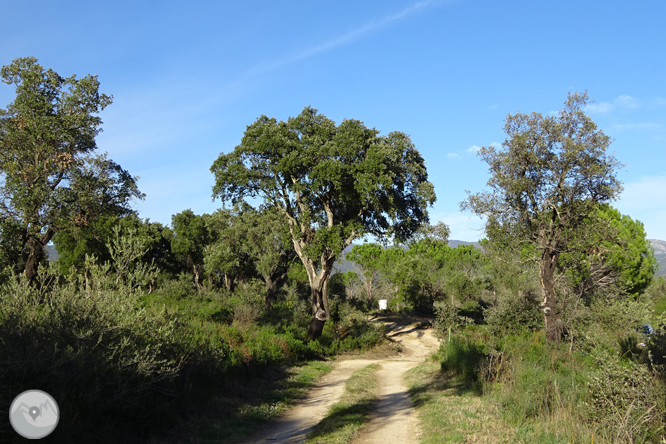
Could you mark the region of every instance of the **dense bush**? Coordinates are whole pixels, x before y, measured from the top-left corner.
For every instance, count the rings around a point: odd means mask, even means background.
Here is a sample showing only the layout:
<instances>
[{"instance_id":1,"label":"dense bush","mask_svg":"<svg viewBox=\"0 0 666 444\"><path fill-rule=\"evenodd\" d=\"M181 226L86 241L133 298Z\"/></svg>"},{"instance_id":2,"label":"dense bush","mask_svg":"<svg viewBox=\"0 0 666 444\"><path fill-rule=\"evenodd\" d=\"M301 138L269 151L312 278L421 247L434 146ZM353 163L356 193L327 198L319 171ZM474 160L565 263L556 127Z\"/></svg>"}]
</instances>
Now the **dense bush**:
<instances>
[{"instance_id":1,"label":"dense bush","mask_svg":"<svg viewBox=\"0 0 666 444\"><path fill-rule=\"evenodd\" d=\"M508 294L499 296L496 303L485 310L484 315L484 320L491 328L493 332L497 334L516 333L524 330L535 331L543 328L543 314L539 307L539 303L535 294L530 291L521 291L516 294Z\"/></svg>"},{"instance_id":2,"label":"dense bush","mask_svg":"<svg viewBox=\"0 0 666 444\"><path fill-rule=\"evenodd\" d=\"M621 361L615 356L598 356L598 369L590 373L588 385L590 396L587 413L590 420L602 425L602 429L608 440L612 442L656 442L663 434L664 415L666 411L666 388L648 368L633 361Z\"/></svg>"},{"instance_id":3,"label":"dense bush","mask_svg":"<svg viewBox=\"0 0 666 444\"><path fill-rule=\"evenodd\" d=\"M457 333L450 342L443 344L439 354L442 370L456 375L464 381L482 387L484 393L499 405L508 423L523 427L537 427L545 433L566 440L623 443L658 442L666 436L663 426L666 415L666 384L655 369L658 365L646 365L625 355L617 344L613 349L597 348L590 352L566 343L553 344L545 342L543 332L527 332L500 336L484 333L485 326L467 328Z\"/></svg>"},{"instance_id":4,"label":"dense bush","mask_svg":"<svg viewBox=\"0 0 666 444\"><path fill-rule=\"evenodd\" d=\"M442 344L440 352L441 360L441 369L445 372L452 372L459 376L465 381L476 382L478 379L481 365L486 357L486 345L483 341L477 338L465 338L458 336L454 336L450 342L446 342Z\"/></svg>"},{"instance_id":5,"label":"dense bush","mask_svg":"<svg viewBox=\"0 0 666 444\"><path fill-rule=\"evenodd\" d=\"M184 387L177 385L176 377L189 361L195 362L204 352L215 356L215 351L191 348L177 319L165 312L152 314L137 307L137 293L127 286L121 285L114 289L107 289L99 276L90 277L87 291L75 282L57 285L58 273L54 266L50 270L42 269L39 275L40 286L28 286L21 277L16 277L5 286L0 303L0 371L1 396L5 397L38 387L50 393L63 408L59 426L54 433L63 442L84 441L103 430L110 442L116 442L139 430L149 431L152 426L157 428L174 419L173 404ZM2 399L4 406L12 399Z\"/></svg>"}]
</instances>

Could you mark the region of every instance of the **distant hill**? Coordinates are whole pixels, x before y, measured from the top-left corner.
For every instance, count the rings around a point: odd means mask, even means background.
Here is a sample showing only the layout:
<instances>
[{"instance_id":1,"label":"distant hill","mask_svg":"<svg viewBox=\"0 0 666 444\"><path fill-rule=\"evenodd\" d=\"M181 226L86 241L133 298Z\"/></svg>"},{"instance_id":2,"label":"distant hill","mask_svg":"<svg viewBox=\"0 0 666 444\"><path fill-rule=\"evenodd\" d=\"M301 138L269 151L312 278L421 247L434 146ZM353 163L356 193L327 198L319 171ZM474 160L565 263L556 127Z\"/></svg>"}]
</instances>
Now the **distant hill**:
<instances>
[{"instance_id":1,"label":"distant hill","mask_svg":"<svg viewBox=\"0 0 666 444\"><path fill-rule=\"evenodd\" d=\"M666 241L654 239L648 239L654 249L655 256L659 265L657 276L662 276L666 277Z\"/></svg>"},{"instance_id":2,"label":"distant hill","mask_svg":"<svg viewBox=\"0 0 666 444\"><path fill-rule=\"evenodd\" d=\"M46 247L47 256L47 260L50 262L56 261L59 259L60 255L55 248L56 247L50 244L47 244Z\"/></svg>"}]
</instances>

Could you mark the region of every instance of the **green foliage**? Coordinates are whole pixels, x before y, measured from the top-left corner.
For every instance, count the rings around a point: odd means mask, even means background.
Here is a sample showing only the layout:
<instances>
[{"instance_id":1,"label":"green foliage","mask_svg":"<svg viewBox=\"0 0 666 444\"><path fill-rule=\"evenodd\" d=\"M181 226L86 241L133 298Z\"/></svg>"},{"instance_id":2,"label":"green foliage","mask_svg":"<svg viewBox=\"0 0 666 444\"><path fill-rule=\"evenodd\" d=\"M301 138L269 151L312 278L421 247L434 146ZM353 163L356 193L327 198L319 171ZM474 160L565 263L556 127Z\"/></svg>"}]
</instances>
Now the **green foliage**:
<instances>
[{"instance_id":1,"label":"green foliage","mask_svg":"<svg viewBox=\"0 0 666 444\"><path fill-rule=\"evenodd\" d=\"M360 268L364 283L363 287L365 291L365 295L370 302L373 298L373 291L377 285L379 277L379 270L381 267L383 249L381 245L374 243L367 243L362 245L355 245L349 253L348 252L344 259L354 262Z\"/></svg>"},{"instance_id":2,"label":"green foliage","mask_svg":"<svg viewBox=\"0 0 666 444\"><path fill-rule=\"evenodd\" d=\"M168 228L159 223L142 220L132 214L124 217L112 216L102 216L82 227L68 227L61 230L54 235L53 242L60 256L58 263L63 274L67 274L72 266L80 268L84 265L86 255L94 256L99 262L111 261L111 256L108 246L114 237L114 228L119 227L122 232L135 231L137 236L142 238L147 250L141 260L148 264L152 263L171 276L183 271L184 266L171 251L171 241L174 233Z\"/></svg>"},{"instance_id":3,"label":"green foliage","mask_svg":"<svg viewBox=\"0 0 666 444\"><path fill-rule=\"evenodd\" d=\"M433 325L436 329L440 337L445 337L449 329L456 330L460 328L473 323L473 320L469 317L462 315L460 309L448 302L442 301L438 301L434 303L435 318L436 317L435 321Z\"/></svg>"},{"instance_id":4,"label":"green foliage","mask_svg":"<svg viewBox=\"0 0 666 444\"><path fill-rule=\"evenodd\" d=\"M597 212L588 219L588 223L603 227L603 236L599 236L595 242L588 242L588 248L562 253L558 266L562 270L569 276L577 294L589 301L596 293L624 292L635 297L643 293L651 283L656 270L657 262L652 248L645 235L643 224L620 212L609 205L605 204L597 206Z\"/></svg>"},{"instance_id":5,"label":"green foliage","mask_svg":"<svg viewBox=\"0 0 666 444\"><path fill-rule=\"evenodd\" d=\"M633 220L627 215L623 215L617 210L608 205L603 205L599 210L603 218L609 219L611 224L617 231L617 241L613 243L606 241L605 246L610 250L607 254L606 261L612 265L614 269L618 270L620 282L629 294L634 295L642 294L652 282L656 269L657 262L654 255L654 251L646 237L643 222Z\"/></svg>"},{"instance_id":6,"label":"green foliage","mask_svg":"<svg viewBox=\"0 0 666 444\"><path fill-rule=\"evenodd\" d=\"M632 359L630 354L623 354L627 347L636 349L636 335L618 336L623 347L580 349L573 344L545 342L543 333L523 331L518 334L489 337L483 328L468 328L441 345L440 355L442 371L451 373L483 390L484 395L496 402L508 423L531 431L525 439L534 440L534 435L545 434L567 442L595 436L595 441L627 443L642 442L659 442L664 436L664 416L666 412L666 385L661 372L661 364L642 363L641 359ZM639 356L645 357L648 353L643 349ZM614 336L613 332L605 331L605 335Z\"/></svg>"},{"instance_id":7,"label":"green foliage","mask_svg":"<svg viewBox=\"0 0 666 444\"><path fill-rule=\"evenodd\" d=\"M164 312L152 314L137 307L137 293L132 290L129 279L121 278L113 291L97 280L102 276L94 268L88 292L74 281L62 286L57 285L59 272L53 263L50 268L43 267L37 277L38 286L27 286L21 276L12 279L3 290L5 297L0 299L0 341L5 344L0 351L0 385L5 396L38 386L54 396L60 404L69 406L61 411L60 426L53 434L59 441L87 442L91 436L107 435L108 439L116 440L139 433L153 431L175 419L174 410L175 397L183 388L176 381L186 356L196 352L188 347L177 319ZM11 399L2 399L7 404Z\"/></svg>"},{"instance_id":8,"label":"green foliage","mask_svg":"<svg viewBox=\"0 0 666 444\"><path fill-rule=\"evenodd\" d=\"M443 372L451 372L455 374L464 381L475 382L478 380L480 368L485 359L486 344L483 340L472 338L467 338L456 335L452 337L451 342L443 342L440 348L441 368Z\"/></svg>"},{"instance_id":9,"label":"green foliage","mask_svg":"<svg viewBox=\"0 0 666 444\"><path fill-rule=\"evenodd\" d=\"M588 414L591 420L601 424L606 430L608 439L614 442L655 442L664 435L663 427L666 410L666 388L647 367L633 362L620 362L615 358L608 356L599 356L599 368L590 375L588 385L591 396L588 402Z\"/></svg>"},{"instance_id":10,"label":"green foliage","mask_svg":"<svg viewBox=\"0 0 666 444\"><path fill-rule=\"evenodd\" d=\"M103 214L130 214L129 201L133 198L143 198L136 185L136 179L104 155L91 155L96 148L95 138L100 131L101 119L96 115L112 102L112 97L98 92L99 83L96 77L88 75L78 80L75 75L65 78L38 64L34 57L16 59L0 71L4 83L16 86L16 99L0 112L0 144L3 153L0 164L2 210L0 218L20 228L19 238L30 251L26 264L26 274L30 281L35 275L46 244L60 228L84 225Z\"/></svg>"},{"instance_id":11,"label":"green foliage","mask_svg":"<svg viewBox=\"0 0 666 444\"><path fill-rule=\"evenodd\" d=\"M501 294L498 298L495 304L485 310L484 315L484 319L487 324L495 334L502 335L513 333L518 333L524 330L535 331L542 327L542 313L539 307L539 301L534 293L530 291L527 291L516 294Z\"/></svg>"},{"instance_id":12,"label":"green foliage","mask_svg":"<svg viewBox=\"0 0 666 444\"><path fill-rule=\"evenodd\" d=\"M662 277L660 277L654 281L652 286L649 289L646 295L652 302L654 305L654 317L658 316L666 312L666 280Z\"/></svg>"},{"instance_id":13,"label":"green foliage","mask_svg":"<svg viewBox=\"0 0 666 444\"><path fill-rule=\"evenodd\" d=\"M486 231L489 240L502 248L521 252L540 266L540 280L544 294L545 329L549 339L558 340L562 332L559 313L561 309L555 289L555 272L560 254L587 251L602 239L613 239L607 225L588 222L595 216L598 206L614 199L621 190L621 183L616 176L616 169L621 166L615 158L607 153L611 141L584 112L588 99L587 94L570 93L563 109L557 115L545 116L538 113L507 115L505 128L508 137L499 149L493 146L481 148L479 154L489 165L492 174L488 182L491 191L469 194L468 199L461 203L461 209L487 216Z\"/></svg>"},{"instance_id":14,"label":"green foliage","mask_svg":"<svg viewBox=\"0 0 666 444\"><path fill-rule=\"evenodd\" d=\"M236 202L246 197L260 196L273 206L285 209L290 217L309 227L312 222L324 228L328 218L326 208L332 210L335 227L317 230L321 240L331 236L344 240L353 233L355 238L369 232L384 233L390 224L387 216L394 220L392 233L404 237L412 233L427 216L425 206L434 201L433 185L428 182L423 159L405 134L396 131L380 138L376 130L367 128L358 120L345 120L338 126L312 108L306 107L300 115L285 122L262 116L247 129L241 143L232 153L220 156L211 168L216 177L213 196Z\"/></svg>"},{"instance_id":15,"label":"green foliage","mask_svg":"<svg viewBox=\"0 0 666 444\"><path fill-rule=\"evenodd\" d=\"M205 247L204 260L205 268L208 273L221 275L228 290L233 288L234 283L246 281L255 277L263 279L266 287L265 302L268 307L274 298L274 293L287 276L289 266L296 256L289 234L287 221L283 214L273 208L263 208L256 210L248 205L235 205L231 210L220 209L206 218L206 224L213 238L211 244Z\"/></svg>"},{"instance_id":16,"label":"green foliage","mask_svg":"<svg viewBox=\"0 0 666 444\"><path fill-rule=\"evenodd\" d=\"M27 257L28 250L25 246L25 242L22 236L22 229L20 221L10 217L0 218L0 268L3 274L0 278L0 282L4 282L8 278L12 271L15 273L19 273L24 270Z\"/></svg>"},{"instance_id":17,"label":"green foliage","mask_svg":"<svg viewBox=\"0 0 666 444\"><path fill-rule=\"evenodd\" d=\"M427 223L423 223L419 228L412 236L409 241L410 245L427 239L428 241L440 244L447 244L450 233L450 228L443 222L441 221L434 225Z\"/></svg>"},{"instance_id":18,"label":"green foliage","mask_svg":"<svg viewBox=\"0 0 666 444\"><path fill-rule=\"evenodd\" d=\"M280 211L286 216L292 243L305 268L312 291L313 313L326 313L326 295L323 290L336 258L354 239L370 233L380 236L393 236L399 240L407 239L427 218L427 206L436 201L433 185L427 181L425 162L407 135L395 131L381 138L377 130L367 128L358 120L345 120L339 125L307 106L300 115L285 122L262 116L248 127L239 145L230 153L220 155L211 168L216 180L213 190L213 197L236 204L248 197L262 197L266 206Z\"/></svg>"},{"instance_id":19,"label":"green foliage","mask_svg":"<svg viewBox=\"0 0 666 444\"><path fill-rule=\"evenodd\" d=\"M205 247L212 242L213 236L206 223L205 216L196 215L189 209L172 216L172 224L175 236L173 237L171 246L174 253L184 256L192 264L203 264Z\"/></svg>"}]
</instances>

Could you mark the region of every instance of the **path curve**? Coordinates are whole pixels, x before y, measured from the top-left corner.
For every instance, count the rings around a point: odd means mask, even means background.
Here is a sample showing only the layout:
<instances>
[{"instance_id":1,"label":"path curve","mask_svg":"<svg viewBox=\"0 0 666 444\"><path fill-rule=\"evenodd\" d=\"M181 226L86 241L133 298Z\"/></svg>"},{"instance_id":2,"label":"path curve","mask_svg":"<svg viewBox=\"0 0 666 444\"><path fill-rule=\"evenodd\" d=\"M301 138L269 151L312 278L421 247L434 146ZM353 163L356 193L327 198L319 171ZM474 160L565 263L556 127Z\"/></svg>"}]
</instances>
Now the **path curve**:
<instances>
[{"instance_id":1,"label":"path curve","mask_svg":"<svg viewBox=\"0 0 666 444\"><path fill-rule=\"evenodd\" d=\"M395 322L386 323L389 339L401 345L402 352L396 356L382 359L349 359L337 361L334 369L321 380L308 394L305 399L295 405L258 439L255 437L244 444L289 443L300 443L316 424L322 420L332 405L339 400L344 392L345 385L352 373L374 363L379 363L382 367L378 372L378 405L370 421L361 431L361 436L353 443L358 444L407 444L418 441L418 423L415 412L403 380L404 373L422 362L427 357L437 350L438 343L431 330L422 328L421 323L403 324L398 317Z\"/></svg>"}]
</instances>

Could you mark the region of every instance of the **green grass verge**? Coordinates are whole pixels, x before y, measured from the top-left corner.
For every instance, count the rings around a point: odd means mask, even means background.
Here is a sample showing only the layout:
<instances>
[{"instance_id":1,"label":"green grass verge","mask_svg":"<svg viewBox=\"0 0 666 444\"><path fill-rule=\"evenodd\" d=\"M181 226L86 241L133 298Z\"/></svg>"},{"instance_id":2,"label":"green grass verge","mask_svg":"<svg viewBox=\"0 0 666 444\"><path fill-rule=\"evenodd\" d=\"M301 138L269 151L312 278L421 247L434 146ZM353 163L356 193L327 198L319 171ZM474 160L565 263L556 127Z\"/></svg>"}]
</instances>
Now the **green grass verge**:
<instances>
[{"instance_id":1,"label":"green grass verge","mask_svg":"<svg viewBox=\"0 0 666 444\"><path fill-rule=\"evenodd\" d=\"M464 382L448 373L442 372L439 361L429 360L424 363L408 371L405 376L410 396L417 410L421 427L421 443L429 444L475 442L484 443L518 443L514 432L505 426L495 406L478 395L478 385Z\"/></svg>"},{"instance_id":2,"label":"green grass verge","mask_svg":"<svg viewBox=\"0 0 666 444\"><path fill-rule=\"evenodd\" d=\"M382 367L378 364L372 364L353 373L345 387L345 392L339 402L333 405L329 413L307 436L306 443L313 444L343 444L351 442L363 425L369 421L371 413L377 401L376 393L377 385L376 371Z\"/></svg>"},{"instance_id":3,"label":"green grass verge","mask_svg":"<svg viewBox=\"0 0 666 444\"><path fill-rule=\"evenodd\" d=\"M284 372L276 371L264 378L241 382L230 382L226 384L225 391L201 409L200 413L193 418L176 433L167 439L159 438L160 443L210 444L233 443L253 432L287 410L296 400L301 399L320 377L332 370L332 365L319 361L312 361L295 366Z\"/></svg>"}]
</instances>

